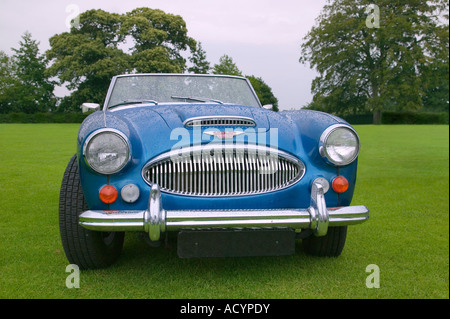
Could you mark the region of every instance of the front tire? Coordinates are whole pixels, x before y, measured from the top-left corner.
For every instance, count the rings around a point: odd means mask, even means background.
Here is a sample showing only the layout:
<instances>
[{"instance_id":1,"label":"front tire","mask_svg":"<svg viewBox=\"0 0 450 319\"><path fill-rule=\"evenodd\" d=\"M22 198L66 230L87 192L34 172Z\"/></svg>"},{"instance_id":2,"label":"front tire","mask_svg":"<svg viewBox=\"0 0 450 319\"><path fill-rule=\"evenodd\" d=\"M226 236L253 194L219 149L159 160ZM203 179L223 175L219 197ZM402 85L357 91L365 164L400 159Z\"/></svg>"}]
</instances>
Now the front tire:
<instances>
[{"instance_id":1,"label":"front tire","mask_svg":"<svg viewBox=\"0 0 450 319\"><path fill-rule=\"evenodd\" d=\"M302 243L305 252L311 255L325 257L336 257L340 256L344 247L346 239L347 231L347 226L339 226L337 227L329 227L326 235L319 237L314 236L314 235L304 239Z\"/></svg>"},{"instance_id":2,"label":"front tire","mask_svg":"<svg viewBox=\"0 0 450 319\"><path fill-rule=\"evenodd\" d=\"M124 232L100 232L88 230L79 225L79 216L83 211L88 210L84 197L79 178L78 166L76 154L71 159L65 171L61 186L59 202L59 224L62 243L67 259L71 264L75 264L81 269L94 269L107 267L114 263L119 257L122 250L124 239Z\"/></svg>"}]
</instances>

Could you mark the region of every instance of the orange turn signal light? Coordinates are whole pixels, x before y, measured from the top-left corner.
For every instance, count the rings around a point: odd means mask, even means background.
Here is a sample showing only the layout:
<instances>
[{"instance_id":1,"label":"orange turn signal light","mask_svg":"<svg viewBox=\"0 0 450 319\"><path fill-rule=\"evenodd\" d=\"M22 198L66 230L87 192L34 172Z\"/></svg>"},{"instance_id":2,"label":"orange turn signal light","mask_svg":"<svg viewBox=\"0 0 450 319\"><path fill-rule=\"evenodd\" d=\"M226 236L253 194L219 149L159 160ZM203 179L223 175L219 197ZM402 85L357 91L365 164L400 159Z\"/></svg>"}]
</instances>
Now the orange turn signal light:
<instances>
[{"instance_id":1,"label":"orange turn signal light","mask_svg":"<svg viewBox=\"0 0 450 319\"><path fill-rule=\"evenodd\" d=\"M339 193L343 193L348 190L349 185L348 181L345 177L341 176L337 176L337 177L333 179L332 183L332 187L335 192Z\"/></svg>"},{"instance_id":2,"label":"orange turn signal light","mask_svg":"<svg viewBox=\"0 0 450 319\"><path fill-rule=\"evenodd\" d=\"M115 202L118 196L118 192L116 188L114 186L108 185L106 185L101 188L99 193L99 197L101 201L107 204L111 204L111 203Z\"/></svg>"}]
</instances>

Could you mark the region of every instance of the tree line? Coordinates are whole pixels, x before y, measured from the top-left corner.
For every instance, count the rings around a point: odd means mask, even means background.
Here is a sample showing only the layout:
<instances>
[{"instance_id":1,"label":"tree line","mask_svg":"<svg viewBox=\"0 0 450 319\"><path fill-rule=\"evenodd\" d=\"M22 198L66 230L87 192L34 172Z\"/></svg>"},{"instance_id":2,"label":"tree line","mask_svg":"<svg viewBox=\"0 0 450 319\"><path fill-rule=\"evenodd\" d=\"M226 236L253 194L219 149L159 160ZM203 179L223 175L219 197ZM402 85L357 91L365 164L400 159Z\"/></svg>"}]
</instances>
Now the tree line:
<instances>
[{"instance_id":1,"label":"tree line","mask_svg":"<svg viewBox=\"0 0 450 319\"><path fill-rule=\"evenodd\" d=\"M181 16L166 13L161 10L146 8L138 8L124 14L109 13L103 10L90 10L83 13L72 23L70 31L55 35L49 39L50 48L44 55L39 52L39 44L28 31L23 36L18 49L13 49L14 55L10 57L0 51L0 113L19 112L29 113L40 112L79 112L80 105L85 102L103 103L111 78L116 75L130 73L186 73L243 75L229 55L223 55L212 68L200 43L188 36L186 24ZM271 89L261 78L252 75L248 77L263 104L273 104L276 111L278 102ZM71 93L63 98L56 98L53 92L57 85L66 87Z\"/></svg>"},{"instance_id":2,"label":"tree line","mask_svg":"<svg viewBox=\"0 0 450 319\"><path fill-rule=\"evenodd\" d=\"M316 70L319 75L312 81L311 88L313 100L304 107L338 115L373 114L373 123L380 123L382 111L418 111L449 112L449 0L405 0L399 1L377 0L329 0L300 45L300 63L308 65ZM211 66L201 43L188 36L186 24L181 16L169 14L157 9L138 8L124 14L111 13L101 10L90 10L81 14L68 32L57 34L49 39L50 49L44 54L39 53L38 44L29 33L25 33L19 46L11 57L0 51L0 113L17 112L77 112L83 102L103 103L111 78L115 75L127 73L203 73L243 75L230 56L224 54L216 65ZM278 101L271 89L260 76L247 76L263 104L273 104L277 111ZM53 91L56 86L66 86L71 94L61 99L54 96Z\"/></svg>"}]
</instances>

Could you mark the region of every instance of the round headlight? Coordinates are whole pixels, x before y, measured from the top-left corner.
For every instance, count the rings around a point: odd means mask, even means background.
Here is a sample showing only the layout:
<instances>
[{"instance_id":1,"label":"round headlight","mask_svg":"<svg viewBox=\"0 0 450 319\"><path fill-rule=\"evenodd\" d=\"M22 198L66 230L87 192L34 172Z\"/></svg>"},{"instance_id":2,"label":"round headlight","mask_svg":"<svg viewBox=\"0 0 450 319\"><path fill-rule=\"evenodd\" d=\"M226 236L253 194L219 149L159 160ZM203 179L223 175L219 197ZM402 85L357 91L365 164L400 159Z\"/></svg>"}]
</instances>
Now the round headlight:
<instances>
[{"instance_id":1,"label":"round headlight","mask_svg":"<svg viewBox=\"0 0 450 319\"><path fill-rule=\"evenodd\" d=\"M356 132L352 128L340 124L331 126L324 131L320 139L320 145L319 150L321 155L334 165L341 166L347 165L353 162L357 157L359 152L360 146L359 138Z\"/></svg>"},{"instance_id":2,"label":"round headlight","mask_svg":"<svg viewBox=\"0 0 450 319\"><path fill-rule=\"evenodd\" d=\"M100 130L95 132L86 140L83 153L88 164L95 171L102 174L114 174L121 170L128 162L130 158L130 151L129 144L126 137L121 132L114 130Z\"/></svg>"}]
</instances>

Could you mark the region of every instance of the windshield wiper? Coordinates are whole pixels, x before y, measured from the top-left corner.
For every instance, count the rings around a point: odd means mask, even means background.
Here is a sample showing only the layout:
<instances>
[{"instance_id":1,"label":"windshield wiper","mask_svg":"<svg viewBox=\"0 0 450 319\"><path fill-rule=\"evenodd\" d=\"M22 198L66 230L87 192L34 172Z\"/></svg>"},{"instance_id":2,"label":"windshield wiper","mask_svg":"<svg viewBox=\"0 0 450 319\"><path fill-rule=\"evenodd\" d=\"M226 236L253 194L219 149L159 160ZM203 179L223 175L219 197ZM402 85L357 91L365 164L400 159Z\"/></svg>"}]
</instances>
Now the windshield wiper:
<instances>
[{"instance_id":1,"label":"windshield wiper","mask_svg":"<svg viewBox=\"0 0 450 319\"><path fill-rule=\"evenodd\" d=\"M151 103L155 103L153 104L158 105L158 102L153 100L140 100L138 101L126 100L122 102L108 107L109 108L113 108L119 106L133 104Z\"/></svg>"},{"instance_id":2,"label":"windshield wiper","mask_svg":"<svg viewBox=\"0 0 450 319\"><path fill-rule=\"evenodd\" d=\"M222 101L214 99L206 98L188 97L175 96L171 96L172 99L179 99L187 101L187 100L191 101L204 102L213 102L221 104L225 104Z\"/></svg>"}]
</instances>

